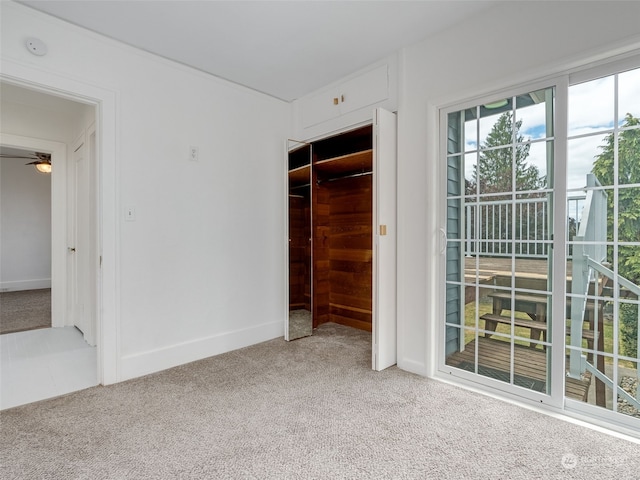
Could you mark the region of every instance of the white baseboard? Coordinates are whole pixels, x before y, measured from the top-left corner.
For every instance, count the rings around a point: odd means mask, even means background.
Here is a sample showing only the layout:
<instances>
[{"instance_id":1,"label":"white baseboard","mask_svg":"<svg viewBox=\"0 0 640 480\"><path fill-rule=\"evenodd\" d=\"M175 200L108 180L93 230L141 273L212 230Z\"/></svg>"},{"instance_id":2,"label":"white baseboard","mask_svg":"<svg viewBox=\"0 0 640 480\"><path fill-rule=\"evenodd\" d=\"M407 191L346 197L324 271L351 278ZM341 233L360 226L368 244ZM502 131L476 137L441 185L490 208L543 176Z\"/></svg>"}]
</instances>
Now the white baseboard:
<instances>
[{"instance_id":1,"label":"white baseboard","mask_svg":"<svg viewBox=\"0 0 640 480\"><path fill-rule=\"evenodd\" d=\"M40 289L51 288L51 278L44 279L40 279L17 281L12 281L0 282L0 292L22 291L27 290L33 290Z\"/></svg>"},{"instance_id":2,"label":"white baseboard","mask_svg":"<svg viewBox=\"0 0 640 480\"><path fill-rule=\"evenodd\" d=\"M138 377L234 350L284 336L284 320L234 331L178 344L155 350L129 355L122 357L120 364L120 373L118 381L123 381Z\"/></svg>"},{"instance_id":3,"label":"white baseboard","mask_svg":"<svg viewBox=\"0 0 640 480\"><path fill-rule=\"evenodd\" d=\"M426 376L427 374L426 368L424 363L422 363L412 360L398 358L397 366L402 370L422 376Z\"/></svg>"}]
</instances>

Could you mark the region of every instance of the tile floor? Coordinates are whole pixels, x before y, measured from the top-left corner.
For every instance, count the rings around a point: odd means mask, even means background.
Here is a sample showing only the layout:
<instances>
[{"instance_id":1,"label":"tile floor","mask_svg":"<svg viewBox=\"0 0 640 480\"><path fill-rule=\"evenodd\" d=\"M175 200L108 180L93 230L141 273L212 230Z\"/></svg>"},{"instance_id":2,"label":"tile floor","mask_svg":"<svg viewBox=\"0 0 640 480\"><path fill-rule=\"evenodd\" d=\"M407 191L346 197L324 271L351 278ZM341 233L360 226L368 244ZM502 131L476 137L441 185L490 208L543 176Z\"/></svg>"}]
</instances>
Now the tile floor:
<instances>
[{"instance_id":1,"label":"tile floor","mask_svg":"<svg viewBox=\"0 0 640 480\"><path fill-rule=\"evenodd\" d=\"M97 360L96 347L89 346L84 340L81 332L74 327L50 328L0 335L0 410L84 389L97 385Z\"/></svg>"}]
</instances>

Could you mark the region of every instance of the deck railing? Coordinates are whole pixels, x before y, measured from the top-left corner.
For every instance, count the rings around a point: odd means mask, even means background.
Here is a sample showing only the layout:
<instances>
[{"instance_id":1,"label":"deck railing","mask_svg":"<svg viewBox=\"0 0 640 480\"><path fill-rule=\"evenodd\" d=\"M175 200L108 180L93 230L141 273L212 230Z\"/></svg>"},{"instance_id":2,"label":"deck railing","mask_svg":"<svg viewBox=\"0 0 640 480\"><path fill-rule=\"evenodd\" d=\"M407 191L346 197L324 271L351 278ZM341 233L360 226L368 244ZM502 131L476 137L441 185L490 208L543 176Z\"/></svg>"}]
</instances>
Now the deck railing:
<instances>
[{"instance_id":1,"label":"deck railing","mask_svg":"<svg viewBox=\"0 0 640 480\"><path fill-rule=\"evenodd\" d=\"M467 205L465 210L466 230L465 236L466 242L465 255L512 256L535 258L547 258L551 241L549 233L549 203L546 195L535 198L496 200ZM586 195L568 197L567 203L567 230L571 239L575 235L579 227L581 213L586 199ZM572 251L568 250L566 255L570 258Z\"/></svg>"}]
</instances>

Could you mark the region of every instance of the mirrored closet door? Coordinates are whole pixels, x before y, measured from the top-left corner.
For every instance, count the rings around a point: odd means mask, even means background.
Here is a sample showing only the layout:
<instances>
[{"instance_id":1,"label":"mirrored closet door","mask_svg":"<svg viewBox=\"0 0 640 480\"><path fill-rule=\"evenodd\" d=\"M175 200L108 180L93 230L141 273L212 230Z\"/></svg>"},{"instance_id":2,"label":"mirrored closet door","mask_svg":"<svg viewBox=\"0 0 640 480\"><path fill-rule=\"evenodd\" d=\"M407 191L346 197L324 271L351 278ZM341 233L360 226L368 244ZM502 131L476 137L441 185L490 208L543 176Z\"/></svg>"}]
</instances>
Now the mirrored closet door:
<instances>
[{"instance_id":1,"label":"mirrored closet door","mask_svg":"<svg viewBox=\"0 0 640 480\"><path fill-rule=\"evenodd\" d=\"M311 254L312 245L311 238L311 170L312 146L306 143L288 140L288 230L289 280L289 312L288 323L285 333L285 340L292 340L312 335Z\"/></svg>"}]
</instances>

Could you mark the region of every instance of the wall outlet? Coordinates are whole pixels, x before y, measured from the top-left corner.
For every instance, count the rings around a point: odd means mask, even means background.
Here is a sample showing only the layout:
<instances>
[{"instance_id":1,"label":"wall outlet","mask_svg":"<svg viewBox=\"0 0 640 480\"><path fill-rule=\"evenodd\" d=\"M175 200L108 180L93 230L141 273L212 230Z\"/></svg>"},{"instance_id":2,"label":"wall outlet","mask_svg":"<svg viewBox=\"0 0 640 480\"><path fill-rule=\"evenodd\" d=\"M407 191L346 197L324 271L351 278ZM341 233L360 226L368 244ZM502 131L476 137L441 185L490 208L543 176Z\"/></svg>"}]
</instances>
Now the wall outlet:
<instances>
[{"instance_id":1,"label":"wall outlet","mask_svg":"<svg viewBox=\"0 0 640 480\"><path fill-rule=\"evenodd\" d=\"M195 146L190 146L189 149L189 160L192 161L196 161L196 163L199 159L199 147Z\"/></svg>"}]
</instances>

